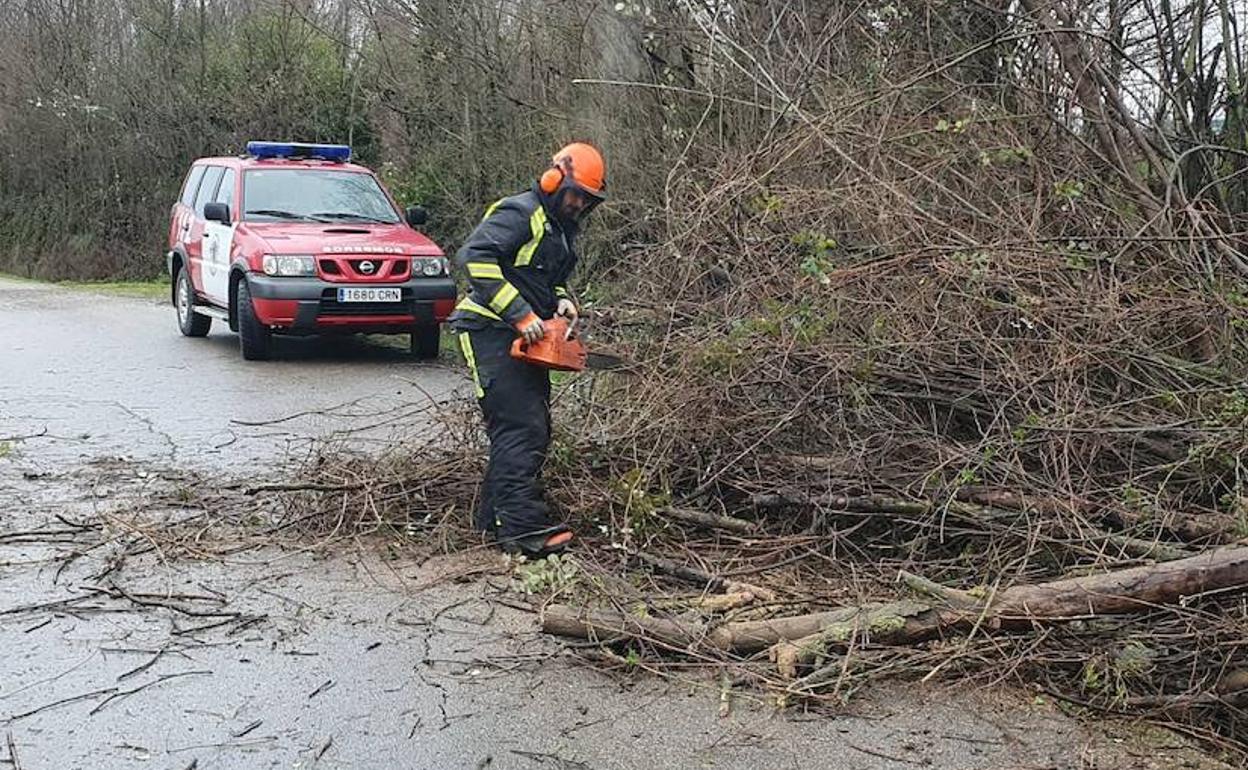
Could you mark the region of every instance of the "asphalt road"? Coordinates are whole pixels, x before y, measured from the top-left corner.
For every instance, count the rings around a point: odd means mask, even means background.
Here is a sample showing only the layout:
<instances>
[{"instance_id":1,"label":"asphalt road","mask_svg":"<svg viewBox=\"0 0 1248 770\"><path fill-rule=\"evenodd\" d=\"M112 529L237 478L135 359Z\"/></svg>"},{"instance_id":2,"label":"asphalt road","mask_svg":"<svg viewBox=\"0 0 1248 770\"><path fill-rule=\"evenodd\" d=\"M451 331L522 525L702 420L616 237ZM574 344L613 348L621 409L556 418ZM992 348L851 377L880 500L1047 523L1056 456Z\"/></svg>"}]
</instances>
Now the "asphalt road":
<instances>
[{"instance_id":1,"label":"asphalt road","mask_svg":"<svg viewBox=\"0 0 1248 770\"><path fill-rule=\"evenodd\" d=\"M285 464L300 461L313 440L338 437L367 452L436 426L412 406L468 395L455 365L413 363L401 351L361 341L288 341L274 362L244 363L232 335L216 331L204 341L181 338L169 305L0 279L0 762L26 770L282 768L673 768L828 768L863 770L902 768L1138 768L1178 766L1174 750L1118 743L1116 726L1084 726L1018 692L903 686L864 693L839 717L773 711L762 693L741 693L724 716L717 686L695 669L678 682L645 675L607 675L570 662L558 643L538 633L532 616L508 607L508 564L482 551L420 562L369 543L331 550L290 543L210 557L166 556L161 541L133 550L134 511L181 484L187 471L215 480L281 476Z\"/></svg>"},{"instance_id":2,"label":"asphalt road","mask_svg":"<svg viewBox=\"0 0 1248 770\"><path fill-rule=\"evenodd\" d=\"M454 364L413 361L404 350L360 338L278 338L276 361L246 362L240 356L237 337L216 320L209 336L198 340L180 336L170 304L0 279L1 411L9 436L45 432L50 437L38 442L41 458L62 460L106 455L159 460L181 467L241 469L253 461L272 466L278 460L299 459L312 438L326 438L347 430L354 441L380 447L414 427L402 419L386 422L406 409L445 397L465 380ZM361 432L354 430L378 422L384 426Z\"/></svg>"}]
</instances>

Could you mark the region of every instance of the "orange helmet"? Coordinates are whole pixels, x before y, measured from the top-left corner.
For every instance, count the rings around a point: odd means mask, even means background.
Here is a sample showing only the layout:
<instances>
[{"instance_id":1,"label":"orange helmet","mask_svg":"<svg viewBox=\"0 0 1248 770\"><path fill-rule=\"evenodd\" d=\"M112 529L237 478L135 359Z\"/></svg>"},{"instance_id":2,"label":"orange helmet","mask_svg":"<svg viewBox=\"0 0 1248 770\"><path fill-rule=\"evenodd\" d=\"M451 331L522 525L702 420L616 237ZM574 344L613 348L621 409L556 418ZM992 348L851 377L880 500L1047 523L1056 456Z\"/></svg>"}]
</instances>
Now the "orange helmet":
<instances>
[{"instance_id":1,"label":"orange helmet","mask_svg":"<svg viewBox=\"0 0 1248 770\"><path fill-rule=\"evenodd\" d=\"M552 158L552 167L541 175L539 185L544 193L553 194L563 185L573 186L599 199L605 198L606 182L605 162L599 151L589 144L581 143L572 143L559 150Z\"/></svg>"}]
</instances>

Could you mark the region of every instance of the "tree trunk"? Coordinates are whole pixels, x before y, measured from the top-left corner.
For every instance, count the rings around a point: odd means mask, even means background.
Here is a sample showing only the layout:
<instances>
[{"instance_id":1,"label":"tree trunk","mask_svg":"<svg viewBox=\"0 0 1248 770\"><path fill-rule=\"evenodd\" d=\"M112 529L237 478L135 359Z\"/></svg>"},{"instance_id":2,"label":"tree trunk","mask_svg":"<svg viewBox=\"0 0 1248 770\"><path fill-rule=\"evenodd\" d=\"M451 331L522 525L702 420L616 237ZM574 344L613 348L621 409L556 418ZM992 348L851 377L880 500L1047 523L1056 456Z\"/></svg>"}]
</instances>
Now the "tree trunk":
<instances>
[{"instance_id":1,"label":"tree trunk","mask_svg":"<svg viewBox=\"0 0 1248 770\"><path fill-rule=\"evenodd\" d=\"M1029 586L1016 586L999 593L991 605L991 613L1011 622L1028 623L1038 620L1059 620L1091 615L1121 614L1144 611L1157 604L1172 604L1201 593L1227 588L1248 589L1248 547L1235 547L1203 553L1189 558L1152 565Z\"/></svg>"},{"instance_id":2,"label":"tree trunk","mask_svg":"<svg viewBox=\"0 0 1248 770\"><path fill-rule=\"evenodd\" d=\"M541 621L547 633L611 642L627 638L649 640L680 650L698 647L748 654L772 647L772 657L790 672L830 648L841 647L853 641L911 645L945 633L966 631L976 625L988 630L1028 630L1036 624L1146 611L1159 605L1174 604L1203 593L1225 589L1248 590L1248 546L1208 552L1176 561L1034 585L1010 587L977 604L970 604L970 594L944 589L914 576L905 576L906 582L937 598L933 603L906 601L841 608L824 612L758 621L731 622L711 628L701 624L626 615L617 612L575 609L558 605L548 608Z\"/></svg>"}]
</instances>

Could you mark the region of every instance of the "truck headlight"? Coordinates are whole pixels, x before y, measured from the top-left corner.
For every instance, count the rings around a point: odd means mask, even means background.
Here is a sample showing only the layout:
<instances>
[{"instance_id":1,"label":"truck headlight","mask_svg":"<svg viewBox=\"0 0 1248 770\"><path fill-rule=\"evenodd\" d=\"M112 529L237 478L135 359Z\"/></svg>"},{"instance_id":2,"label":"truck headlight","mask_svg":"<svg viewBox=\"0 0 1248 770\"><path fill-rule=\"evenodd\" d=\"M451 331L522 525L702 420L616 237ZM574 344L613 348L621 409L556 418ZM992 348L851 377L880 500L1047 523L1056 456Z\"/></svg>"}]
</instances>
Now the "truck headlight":
<instances>
[{"instance_id":1,"label":"truck headlight","mask_svg":"<svg viewBox=\"0 0 1248 770\"><path fill-rule=\"evenodd\" d=\"M262 262L263 271L266 275L275 276L315 276L315 257L304 255L264 255Z\"/></svg>"},{"instance_id":2,"label":"truck headlight","mask_svg":"<svg viewBox=\"0 0 1248 770\"><path fill-rule=\"evenodd\" d=\"M414 257L412 260L412 275L422 275L426 277L434 277L443 275L448 273L447 263L445 259L441 258L427 257Z\"/></svg>"}]
</instances>

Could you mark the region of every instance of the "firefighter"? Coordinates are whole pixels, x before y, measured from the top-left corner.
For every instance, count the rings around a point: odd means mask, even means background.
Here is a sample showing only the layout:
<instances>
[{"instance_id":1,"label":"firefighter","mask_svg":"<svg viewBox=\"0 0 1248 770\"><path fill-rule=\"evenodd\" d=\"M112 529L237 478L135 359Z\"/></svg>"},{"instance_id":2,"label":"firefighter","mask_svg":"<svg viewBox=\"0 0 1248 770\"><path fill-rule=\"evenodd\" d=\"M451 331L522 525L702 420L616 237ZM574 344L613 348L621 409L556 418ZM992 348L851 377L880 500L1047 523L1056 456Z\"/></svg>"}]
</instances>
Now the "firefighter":
<instances>
[{"instance_id":1,"label":"firefighter","mask_svg":"<svg viewBox=\"0 0 1248 770\"><path fill-rule=\"evenodd\" d=\"M605 198L605 163L600 153L588 144L572 143L555 153L551 165L529 189L493 203L457 254L455 264L468 278L469 290L450 318L472 375L476 396L483 413L490 445L489 460L475 517L476 529L493 538L506 551L538 558L564 549L572 538L571 530L552 521L540 477L551 436L549 370L510 357L510 348L518 335L533 343L548 333L543 322L562 315L574 326L579 311L566 284L578 258L574 246L579 227L591 210Z\"/></svg>"}]
</instances>

